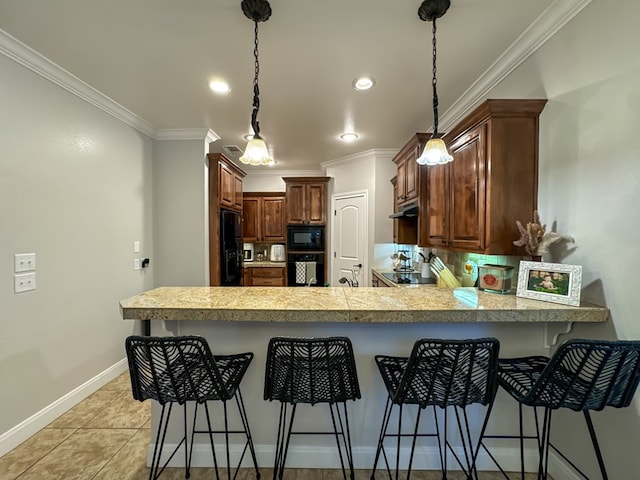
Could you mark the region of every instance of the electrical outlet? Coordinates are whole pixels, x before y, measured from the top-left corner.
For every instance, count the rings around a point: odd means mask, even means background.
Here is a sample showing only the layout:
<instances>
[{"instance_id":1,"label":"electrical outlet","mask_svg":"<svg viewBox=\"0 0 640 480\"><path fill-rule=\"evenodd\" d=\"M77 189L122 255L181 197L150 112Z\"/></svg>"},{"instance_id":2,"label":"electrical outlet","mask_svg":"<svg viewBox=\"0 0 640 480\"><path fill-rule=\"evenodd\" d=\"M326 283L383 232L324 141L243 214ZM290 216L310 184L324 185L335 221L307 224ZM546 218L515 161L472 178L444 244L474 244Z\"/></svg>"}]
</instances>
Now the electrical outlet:
<instances>
[{"instance_id":1,"label":"electrical outlet","mask_svg":"<svg viewBox=\"0 0 640 480\"><path fill-rule=\"evenodd\" d=\"M14 289L15 293L19 293L28 291L35 290L36 286L36 275L34 271L29 273L14 274Z\"/></svg>"},{"instance_id":2,"label":"electrical outlet","mask_svg":"<svg viewBox=\"0 0 640 480\"><path fill-rule=\"evenodd\" d=\"M17 273L31 271L36 271L36 253L26 253L24 254L14 254L14 273Z\"/></svg>"},{"instance_id":3,"label":"electrical outlet","mask_svg":"<svg viewBox=\"0 0 640 480\"><path fill-rule=\"evenodd\" d=\"M141 269L140 260L141 259L138 258L134 259L134 270L136 270L136 271Z\"/></svg>"}]
</instances>

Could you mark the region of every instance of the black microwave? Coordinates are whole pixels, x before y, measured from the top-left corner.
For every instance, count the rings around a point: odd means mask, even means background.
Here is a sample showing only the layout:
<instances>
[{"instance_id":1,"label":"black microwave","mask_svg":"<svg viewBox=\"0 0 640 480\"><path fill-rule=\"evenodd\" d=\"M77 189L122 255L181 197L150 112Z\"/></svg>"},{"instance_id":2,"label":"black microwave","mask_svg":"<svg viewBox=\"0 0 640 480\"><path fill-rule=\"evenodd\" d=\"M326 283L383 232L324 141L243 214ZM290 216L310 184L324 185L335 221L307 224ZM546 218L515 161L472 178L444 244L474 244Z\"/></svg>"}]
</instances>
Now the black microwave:
<instances>
[{"instance_id":1,"label":"black microwave","mask_svg":"<svg viewBox=\"0 0 640 480\"><path fill-rule=\"evenodd\" d=\"M325 227L317 225L289 225L287 228L287 251L316 251L325 249Z\"/></svg>"}]
</instances>

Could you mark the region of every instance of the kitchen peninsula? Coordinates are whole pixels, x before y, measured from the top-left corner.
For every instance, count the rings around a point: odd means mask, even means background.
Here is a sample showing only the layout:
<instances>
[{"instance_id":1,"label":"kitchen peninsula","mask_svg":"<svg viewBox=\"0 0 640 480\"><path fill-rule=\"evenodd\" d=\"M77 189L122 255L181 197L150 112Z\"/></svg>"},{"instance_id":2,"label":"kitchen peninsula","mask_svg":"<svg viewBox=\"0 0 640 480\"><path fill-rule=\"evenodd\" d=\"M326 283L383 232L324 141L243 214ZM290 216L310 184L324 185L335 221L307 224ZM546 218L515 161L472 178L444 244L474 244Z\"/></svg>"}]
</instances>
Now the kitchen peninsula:
<instances>
[{"instance_id":1,"label":"kitchen peninsula","mask_svg":"<svg viewBox=\"0 0 640 480\"><path fill-rule=\"evenodd\" d=\"M348 336L353 344L362 399L349 404L355 468L371 468L386 398L385 389L373 359L377 354L408 355L415 341L423 337L448 338L497 337L501 343L501 356L547 354L560 333L569 333L572 322L591 322L595 325L608 320L608 309L588 304L574 307L505 295L485 293L474 288L448 289L408 286L403 288L347 287L309 288L281 287L160 287L121 301L119 306L124 320L150 320L155 335L202 335L207 339L215 355L252 351L255 356L241 387L245 401L259 465L269 468L273 463L279 404L262 400L267 344L273 336L315 337L326 336ZM290 468L339 468L340 462L335 449L335 439L305 436L291 445ZM513 403L498 395L489 428L502 428L518 416ZM326 431L331 421L328 410L323 407L310 416L306 410L301 414L307 431ZM436 469L439 465L437 448L425 447L414 463L415 469ZM517 470L518 449L516 444L498 449L497 458L508 469ZM206 466L211 465L211 456L204 438L194 449L194 464ZM169 428L166 446L167 451L181 438L180 428ZM480 460L480 469L489 469L493 466L483 456ZM177 454L171 464L180 467L183 456ZM242 443L232 445L232 455L241 451ZM153 408L154 428L159 417L159 408ZM424 428L433 426L430 414ZM406 410L407 419L416 412Z\"/></svg>"},{"instance_id":2,"label":"kitchen peninsula","mask_svg":"<svg viewBox=\"0 0 640 480\"><path fill-rule=\"evenodd\" d=\"M607 321L608 309L584 303L580 308L505 295L486 293L474 288L445 289L441 288L410 288L382 290L373 287L357 288L331 287L316 289L253 287L161 287L121 301L120 306L123 320L200 320L223 321L290 322L371 322L376 323L399 322L599 322Z\"/></svg>"}]
</instances>

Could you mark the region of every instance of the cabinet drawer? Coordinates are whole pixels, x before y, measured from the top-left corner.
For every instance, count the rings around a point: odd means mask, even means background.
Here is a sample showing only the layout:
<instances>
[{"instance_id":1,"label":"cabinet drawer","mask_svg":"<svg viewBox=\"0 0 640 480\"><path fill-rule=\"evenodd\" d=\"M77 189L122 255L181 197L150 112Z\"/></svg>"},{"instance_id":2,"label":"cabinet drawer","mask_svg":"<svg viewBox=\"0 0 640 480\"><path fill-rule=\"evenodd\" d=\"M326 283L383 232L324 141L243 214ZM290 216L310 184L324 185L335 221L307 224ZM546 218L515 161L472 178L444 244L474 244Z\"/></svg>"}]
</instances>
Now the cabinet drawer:
<instances>
[{"instance_id":1,"label":"cabinet drawer","mask_svg":"<svg viewBox=\"0 0 640 480\"><path fill-rule=\"evenodd\" d=\"M252 278L255 279L258 277L261 278L277 278L279 277L284 278L284 268L280 267L257 267L252 269Z\"/></svg>"},{"instance_id":2,"label":"cabinet drawer","mask_svg":"<svg viewBox=\"0 0 640 480\"><path fill-rule=\"evenodd\" d=\"M252 276L252 286L284 286L284 277L276 278L258 277Z\"/></svg>"}]
</instances>

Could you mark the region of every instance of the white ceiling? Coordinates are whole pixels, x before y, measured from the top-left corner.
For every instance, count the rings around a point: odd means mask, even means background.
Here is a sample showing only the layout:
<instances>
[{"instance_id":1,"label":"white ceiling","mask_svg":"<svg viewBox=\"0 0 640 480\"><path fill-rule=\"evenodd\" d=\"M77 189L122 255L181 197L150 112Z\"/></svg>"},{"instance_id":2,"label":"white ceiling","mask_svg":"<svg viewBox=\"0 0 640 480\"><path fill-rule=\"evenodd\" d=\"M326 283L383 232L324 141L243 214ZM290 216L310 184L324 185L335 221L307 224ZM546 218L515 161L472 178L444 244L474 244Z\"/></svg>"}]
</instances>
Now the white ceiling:
<instances>
[{"instance_id":1,"label":"white ceiling","mask_svg":"<svg viewBox=\"0 0 640 480\"><path fill-rule=\"evenodd\" d=\"M421 0L271 0L273 16L259 26L260 48L261 132L282 170L319 169L320 163L375 148L400 148L414 132L431 129L431 23L422 22L416 13ZM246 146L242 136L249 131L253 74L253 23L242 14L239 0L0 0L0 28L152 125L153 130L210 128L222 138L214 144L219 151L225 145ZM579 4L585 0L454 0L447 14L438 21L438 88L441 118L451 112L451 107L503 54L523 40L522 33L545 25L545 20L568 3ZM350 83L360 74L373 75L377 85L369 92L355 92ZM207 83L216 76L225 79L233 89L225 96L214 95ZM351 128L361 135L357 142L348 145L337 139L340 133Z\"/></svg>"}]
</instances>

